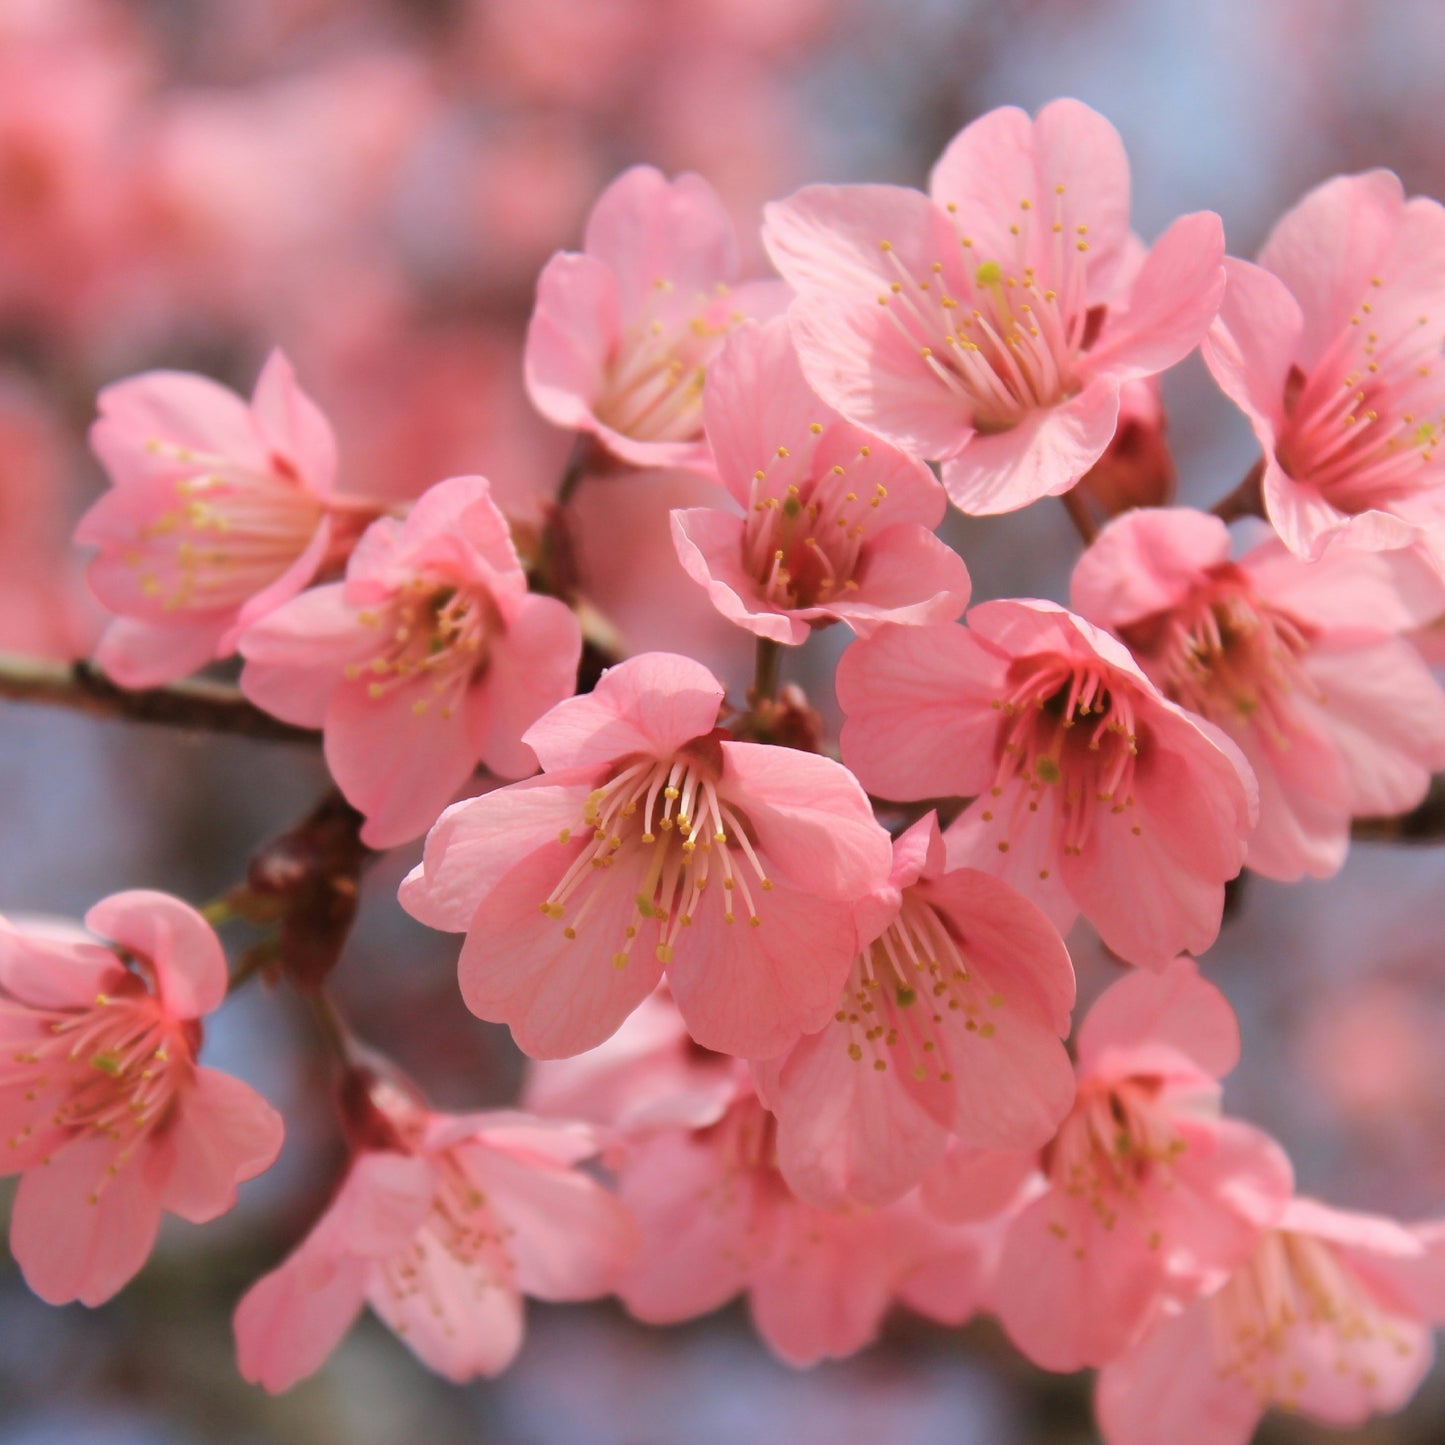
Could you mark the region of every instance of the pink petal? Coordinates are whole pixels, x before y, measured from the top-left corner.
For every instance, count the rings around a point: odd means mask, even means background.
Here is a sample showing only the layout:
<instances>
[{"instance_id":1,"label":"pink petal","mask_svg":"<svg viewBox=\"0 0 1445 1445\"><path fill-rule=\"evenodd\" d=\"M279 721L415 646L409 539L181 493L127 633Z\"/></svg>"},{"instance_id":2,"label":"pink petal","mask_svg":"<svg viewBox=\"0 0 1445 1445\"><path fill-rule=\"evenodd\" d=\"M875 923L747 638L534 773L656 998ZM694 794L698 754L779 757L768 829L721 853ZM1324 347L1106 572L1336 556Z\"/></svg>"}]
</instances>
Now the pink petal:
<instances>
[{"instance_id":1,"label":"pink petal","mask_svg":"<svg viewBox=\"0 0 1445 1445\"><path fill-rule=\"evenodd\" d=\"M567 429L592 429L594 407L604 387L607 364L622 334L616 280L608 266L590 256L558 253L546 264L538 280L536 304L527 333L524 365L528 396L539 412L554 425Z\"/></svg>"},{"instance_id":2,"label":"pink petal","mask_svg":"<svg viewBox=\"0 0 1445 1445\"><path fill-rule=\"evenodd\" d=\"M258 376L252 403L256 425L263 441L271 448L272 455L289 462L307 489L324 496L332 490L337 463L335 438L328 420L307 394L297 384L292 366L279 348L272 351Z\"/></svg>"},{"instance_id":3,"label":"pink petal","mask_svg":"<svg viewBox=\"0 0 1445 1445\"><path fill-rule=\"evenodd\" d=\"M842 619L860 636L871 636L882 623L915 626L949 623L962 616L971 595L971 581L962 558L945 543L921 526L905 523L883 529L867 542L861 555L857 590L827 609Z\"/></svg>"},{"instance_id":4,"label":"pink petal","mask_svg":"<svg viewBox=\"0 0 1445 1445\"><path fill-rule=\"evenodd\" d=\"M228 980L225 955L215 931L194 908L169 895L144 889L114 894L93 906L85 917L87 928L147 960L153 969L162 1003L173 1018L198 1018L218 1007L225 997Z\"/></svg>"},{"instance_id":5,"label":"pink petal","mask_svg":"<svg viewBox=\"0 0 1445 1445\"><path fill-rule=\"evenodd\" d=\"M94 943L71 943L33 937L0 918L0 989L28 1006L38 1009L68 1009L92 1006L97 995L115 991L130 975L113 952Z\"/></svg>"},{"instance_id":6,"label":"pink petal","mask_svg":"<svg viewBox=\"0 0 1445 1445\"><path fill-rule=\"evenodd\" d=\"M944 487L956 505L970 515L989 515L1017 510L1041 498L1066 492L1100 459L1116 432L1118 417L1118 383L1106 377L1095 377L1078 395L1058 405L1029 413L1016 425L998 433L974 435L960 452L943 460L941 474Z\"/></svg>"},{"instance_id":7,"label":"pink petal","mask_svg":"<svg viewBox=\"0 0 1445 1445\"><path fill-rule=\"evenodd\" d=\"M224 654L220 641L231 625L230 614L210 615L191 623L164 625L129 617L116 617L108 625L96 650L95 661L105 674L123 687L137 689L164 685L194 672Z\"/></svg>"},{"instance_id":8,"label":"pink petal","mask_svg":"<svg viewBox=\"0 0 1445 1445\"><path fill-rule=\"evenodd\" d=\"M179 1102L166 1136L175 1160L160 1194L162 1207L194 1223L205 1223L235 1206L237 1184L254 1177L270 1167L280 1151L284 1133L283 1119L253 1088L232 1076L209 1068L198 1068Z\"/></svg>"},{"instance_id":9,"label":"pink petal","mask_svg":"<svg viewBox=\"0 0 1445 1445\"><path fill-rule=\"evenodd\" d=\"M1229 257L1225 263L1227 282L1217 318L1202 344L1202 356L1219 386L1252 420L1267 457L1273 455L1275 431L1284 423L1284 403L1289 372L1295 360L1304 323L1299 303L1282 282L1265 269Z\"/></svg>"},{"instance_id":10,"label":"pink petal","mask_svg":"<svg viewBox=\"0 0 1445 1445\"><path fill-rule=\"evenodd\" d=\"M1001 1214L1018 1196L1024 1184L1036 1171L1038 1159L1037 1151L984 1151L955 1139L950 1144L941 1161L922 1183L921 1198L928 1210L942 1220L961 1223L989 1220Z\"/></svg>"},{"instance_id":11,"label":"pink petal","mask_svg":"<svg viewBox=\"0 0 1445 1445\"><path fill-rule=\"evenodd\" d=\"M156 1188L148 1177L145 1147L114 1173L109 1172L119 1153L115 1141L105 1137L84 1137L67 1144L48 1162L26 1172L16 1193L11 1218L11 1248L30 1288L47 1303L62 1304L77 1300L91 1307L103 1303L129 1282L144 1264L155 1241L161 1210Z\"/></svg>"},{"instance_id":12,"label":"pink petal","mask_svg":"<svg viewBox=\"0 0 1445 1445\"><path fill-rule=\"evenodd\" d=\"M219 655L228 655L235 650L240 638L248 627L303 590L312 581L332 547L332 523L329 517L323 516L305 548L282 574L259 592L250 597L238 610L231 625L218 641Z\"/></svg>"}]
</instances>

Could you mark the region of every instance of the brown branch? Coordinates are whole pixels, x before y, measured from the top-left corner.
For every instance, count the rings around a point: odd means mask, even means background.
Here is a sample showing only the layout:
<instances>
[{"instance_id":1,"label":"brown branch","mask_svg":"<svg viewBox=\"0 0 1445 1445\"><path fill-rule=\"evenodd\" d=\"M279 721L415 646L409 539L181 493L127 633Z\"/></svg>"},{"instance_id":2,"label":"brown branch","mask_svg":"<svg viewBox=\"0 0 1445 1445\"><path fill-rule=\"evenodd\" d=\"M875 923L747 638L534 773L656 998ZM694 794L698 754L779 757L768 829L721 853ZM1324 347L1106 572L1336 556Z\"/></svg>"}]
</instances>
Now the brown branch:
<instances>
[{"instance_id":1,"label":"brown branch","mask_svg":"<svg viewBox=\"0 0 1445 1445\"><path fill-rule=\"evenodd\" d=\"M1351 831L1352 840L1360 841L1386 841L1421 844L1437 844L1445 842L1445 775L1436 775L1424 800L1410 812L1393 817L1355 818Z\"/></svg>"},{"instance_id":2,"label":"brown branch","mask_svg":"<svg viewBox=\"0 0 1445 1445\"><path fill-rule=\"evenodd\" d=\"M294 726L271 717L247 700L235 686L201 681L188 681L135 691L120 687L88 662L65 663L0 652L0 698L67 708L88 714L162 726L266 740L315 744L321 739L319 732Z\"/></svg>"},{"instance_id":3,"label":"brown branch","mask_svg":"<svg viewBox=\"0 0 1445 1445\"><path fill-rule=\"evenodd\" d=\"M1265 517L1261 486L1265 468L1264 459L1259 459L1232 492L1215 504L1211 510L1213 514L1228 523L1246 516Z\"/></svg>"}]
</instances>

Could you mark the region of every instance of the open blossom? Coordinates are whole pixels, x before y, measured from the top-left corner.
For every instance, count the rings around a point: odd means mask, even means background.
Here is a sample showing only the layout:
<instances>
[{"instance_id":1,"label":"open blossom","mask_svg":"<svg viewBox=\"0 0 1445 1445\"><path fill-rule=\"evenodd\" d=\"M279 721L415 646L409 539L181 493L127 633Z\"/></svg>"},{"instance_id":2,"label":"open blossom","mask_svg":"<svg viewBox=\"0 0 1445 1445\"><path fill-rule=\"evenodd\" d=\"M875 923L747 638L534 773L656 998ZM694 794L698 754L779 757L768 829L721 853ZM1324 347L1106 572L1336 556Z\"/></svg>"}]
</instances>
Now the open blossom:
<instances>
[{"instance_id":1,"label":"open blossom","mask_svg":"<svg viewBox=\"0 0 1445 1445\"><path fill-rule=\"evenodd\" d=\"M879 1210L849 1205L819 1209L795 1197L775 1165L774 1120L743 1081L723 1117L705 1127L663 1129L638 1140L619 1168L619 1195L635 1216L648 1246L619 1284L618 1293L631 1313L649 1323L672 1323L710 1312L745 1291L753 1324L772 1350L790 1364L801 1366L854 1353L872 1341L892 1300L899 1299L946 1323L961 1324L975 1308L983 1290L983 1261L972 1230L944 1224L928 1214L913 1195Z\"/></svg>"},{"instance_id":2,"label":"open blossom","mask_svg":"<svg viewBox=\"0 0 1445 1445\"><path fill-rule=\"evenodd\" d=\"M1445 456L1437 455L1445 421L1445 374L1440 355L1445 313L1445 208L1431 199L1406 199L1399 179L1387 170L1334 178L1312 191L1279 222L1259 255L1259 266L1230 260L1227 293L1203 353L1218 383L1249 417L1263 451L1262 495L1269 518L1290 550L1311 561L1334 543L1361 550L1395 550L1420 543L1445 573Z\"/></svg>"},{"instance_id":3,"label":"open blossom","mask_svg":"<svg viewBox=\"0 0 1445 1445\"><path fill-rule=\"evenodd\" d=\"M283 1127L279 1116L248 1084L198 1064L202 1016L221 1004L228 984L223 953L213 930L191 907L160 893L134 891L111 896L90 909L85 925L133 961L129 969L113 949L83 938L24 932L0 921L0 1173L22 1173L11 1220L11 1248L31 1288L49 1303L101 1304L132 1279L150 1254L163 1210L200 1224L232 1208L238 1184L269 1168L281 1146Z\"/></svg>"},{"instance_id":4,"label":"open blossom","mask_svg":"<svg viewBox=\"0 0 1445 1445\"><path fill-rule=\"evenodd\" d=\"M970 582L962 559L931 532L943 519L947 498L927 467L841 418L809 389L798 366L785 319L777 318L761 327L747 325L732 338L711 371L704 413L720 479L743 510L742 516L709 507L672 513L673 539L683 566L725 617L760 637L795 646L806 640L811 629L840 619L864 636L881 622L941 622L955 619L968 603Z\"/></svg>"},{"instance_id":5,"label":"open blossom","mask_svg":"<svg viewBox=\"0 0 1445 1445\"><path fill-rule=\"evenodd\" d=\"M1072 1113L1040 1158L1048 1186L1008 1225L997 1277L997 1311L1012 1340L1038 1365L1062 1372L1109 1361L1130 1345L1163 1300L1188 1299L1220 1284L1251 1252L1263 1229L1275 1221L1293 1192L1293 1173L1283 1152L1265 1134L1219 1115L1219 1078L1233 1068L1239 1053L1238 1025L1224 995L1199 977L1193 961L1181 957L1160 969L1140 969L1112 985L1087 1014L1078 1037L1078 1094Z\"/></svg>"},{"instance_id":6,"label":"open blossom","mask_svg":"<svg viewBox=\"0 0 1445 1445\"><path fill-rule=\"evenodd\" d=\"M288 722L324 729L327 766L346 797L368 817L361 838L373 847L393 846L426 830L480 762L504 778L535 772L536 758L520 737L541 714L574 691L581 634L571 610L555 599L530 594L504 518L492 501L486 479L462 476L437 484L420 499L404 522L385 517L372 524L351 556L345 582L309 589L246 630L239 645L246 662L240 684L250 700Z\"/></svg>"},{"instance_id":7,"label":"open blossom","mask_svg":"<svg viewBox=\"0 0 1445 1445\"><path fill-rule=\"evenodd\" d=\"M372 1089L375 1110L344 1180L321 1219L286 1261L251 1287L235 1311L239 1370L246 1379L279 1393L319 1369L367 1303L427 1366L456 1382L498 1373L511 1362L523 1342L523 1295L554 1301L593 1299L611 1290L637 1246L633 1222L613 1195L575 1166L596 1153L592 1130L508 1111L456 1115L436 1113L391 1089Z\"/></svg>"},{"instance_id":8,"label":"open blossom","mask_svg":"<svg viewBox=\"0 0 1445 1445\"><path fill-rule=\"evenodd\" d=\"M451 806L428 836L424 861L402 885L401 903L425 924L468 934L458 966L463 997L479 1017L509 1023L520 1047L535 1058L578 1053L606 1039L666 974L692 1036L706 1047L746 1057L770 1057L831 1015L856 946L855 906L888 871L889 843L856 779L829 759L774 746L734 741L716 727L724 689L704 667L681 656L654 652L608 669L593 693L563 701L524 734L545 775Z\"/></svg>"},{"instance_id":9,"label":"open blossom","mask_svg":"<svg viewBox=\"0 0 1445 1445\"><path fill-rule=\"evenodd\" d=\"M918 1184L942 1156L951 1135L992 1150L1029 1150L1050 1140L1073 1099L1073 1074L1061 1039L1068 1034L1075 987L1071 963L1058 933L1038 909L997 878L973 869L948 869L935 815L930 813L895 841L892 875L874 894L875 907L832 1021L778 1059L753 1066L761 1093L777 1116L777 1164L794 1191L816 1205L885 1204Z\"/></svg>"},{"instance_id":10,"label":"open blossom","mask_svg":"<svg viewBox=\"0 0 1445 1445\"><path fill-rule=\"evenodd\" d=\"M702 400L707 369L729 331L746 317L772 314L784 303L785 291L775 282L734 285L740 265L734 228L718 196L701 177L687 173L670 182L653 167L637 166L623 173L601 194L588 219L583 253L557 253L542 271L524 353L528 394L539 411L556 425L592 434L614 455L637 466L711 466L703 432Z\"/></svg>"},{"instance_id":11,"label":"open blossom","mask_svg":"<svg viewBox=\"0 0 1445 1445\"><path fill-rule=\"evenodd\" d=\"M1239 872L1256 807L1253 777L1235 745L1214 727L1163 698L1118 641L1052 602L1003 599L973 608L966 627L889 627L849 648L838 667L837 694L847 718L841 737L844 758L872 794L903 801L952 794L975 799L946 833L951 866L971 865L997 874L1042 907L1062 930L1082 911L1109 947L1131 963L1160 962L1181 951L1202 952L1214 941L1222 911L1224 881Z\"/></svg>"},{"instance_id":12,"label":"open blossom","mask_svg":"<svg viewBox=\"0 0 1445 1445\"><path fill-rule=\"evenodd\" d=\"M1401 1409L1424 1377L1435 1355L1430 1325L1445 1321L1445 1278L1441 1272L1438 1234L1408 1230L1385 1217L1342 1211L1301 1196L1290 1202L1278 1222L1222 1287L1178 1312L1165 1312L1134 1348L1100 1372L1095 1403L1106 1445L1152 1445L1163 1438L1179 1445L1246 1445L1265 1410L1273 1406L1339 1427L1360 1425L1371 1415Z\"/></svg>"},{"instance_id":13,"label":"open blossom","mask_svg":"<svg viewBox=\"0 0 1445 1445\"><path fill-rule=\"evenodd\" d=\"M1102 456L1116 432L1121 386L1174 365L1198 344L1216 313L1224 283L1222 230L1218 217L1206 212L1178 219L1142 259L1129 233L1129 169L1120 137L1104 118L1075 100L1046 105L1033 120L1015 107L992 110L957 135L932 171L929 194L889 185L811 186L766 209L765 242L782 275L798 292L790 316L804 371L817 392L850 420L886 436L915 456L941 461L943 483L957 505L969 513L1004 513L1071 488Z\"/></svg>"},{"instance_id":14,"label":"open blossom","mask_svg":"<svg viewBox=\"0 0 1445 1445\"><path fill-rule=\"evenodd\" d=\"M89 583L103 604L115 614L96 655L106 672L125 687L142 687L168 682L233 651L244 628L305 587L325 564L340 560L376 507L334 497L335 443L327 421L296 383L289 363L278 350L263 367L250 403L206 377L178 372L150 372L102 389L90 441L113 485L80 520L74 540L100 549L88 568Z\"/></svg>"},{"instance_id":15,"label":"open blossom","mask_svg":"<svg viewBox=\"0 0 1445 1445\"><path fill-rule=\"evenodd\" d=\"M1218 518L1180 508L1131 513L1110 524L1079 561L1072 580L1072 603L1079 612L1118 635L1166 696L1215 723L1235 741L1253 769L1260 786L1260 820L1247 845L1247 862L1256 872L1286 880L1334 873L1345 859L1352 816L1402 813L1424 799L1432 771L1445 766L1445 696L1402 630L1424 620L1399 569L1411 560L1337 549L1306 565L1273 539L1231 562L1229 530Z\"/></svg>"}]
</instances>

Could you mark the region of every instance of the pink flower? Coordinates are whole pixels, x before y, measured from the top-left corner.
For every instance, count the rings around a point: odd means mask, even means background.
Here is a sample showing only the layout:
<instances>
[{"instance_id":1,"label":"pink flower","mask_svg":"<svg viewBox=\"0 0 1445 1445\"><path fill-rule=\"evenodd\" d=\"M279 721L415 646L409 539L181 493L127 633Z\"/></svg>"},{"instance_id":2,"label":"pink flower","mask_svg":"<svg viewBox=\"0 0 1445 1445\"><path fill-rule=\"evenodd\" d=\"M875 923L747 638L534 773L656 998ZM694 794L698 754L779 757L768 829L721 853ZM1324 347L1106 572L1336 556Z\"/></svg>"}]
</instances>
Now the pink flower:
<instances>
[{"instance_id":1,"label":"pink flower","mask_svg":"<svg viewBox=\"0 0 1445 1445\"><path fill-rule=\"evenodd\" d=\"M1263 1229L1277 1218L1293 1190L1292 1170L1279 1147L1248 1125L1219 1117L1219 1078L1237 1063L1239 1043L1235 1018L1222 994L1198 976L1193 961L1181 958L1161 969L1134 971L1101 995L1079 1030L1078 1101L1041 1159L1049 1186L1009 1224L997 1277L996 1310L1010 1337L1029 1358L1046 1369L1068 1371L1109 1361L1129 1346L1163 1299L1184 1298L1218 1285L1252 1250Z\"/></svg>"},{"instance_id":2,"label":"pink flower","mask_svg":"<svg viewBox=\"0 0 1445 1445\"><path fill-rule=\"evenodd\" d=\"M428 1367L456 1382L497 1374L511 1362L523 1342L523 1294L554 1301L596 1298L612 1289L637 1246L632 1221L613 1195L574 1166L596 1152L592 1133L583 1125L556 1123L513 1112L449 1115L391 1101L373 1146L357 1151L340 1188L317 1224L285 1262L253 1285L239 1303L234 1319L240 1373L274 1394L318 1370L367 1303Z\"/></svg>"},{"instance_id":3,"label":"pink flower","mask_svg":"<svg viewBox=\"0 0 1445 1445\"><path fill-rule=\"evenodd\" d=\"M237 1185L269 1168L282 1144L280 1116L245 1083L196 1063L201 1039L200 1017L220 1006L228 986L224 957L214 932L195 910L163 894L136 890L111 896L91 908L85 924L116 947L51 934L26 934L0 919L0 1133L6 1141L0 1172L22 1174L11 1221L11 1248L32 1290L49 1303L101 1304L141 1269L155 1241L162 1210L202 1224L234 1206Z\"/></svg>"},{"instance_id":4,"label":"pink flower","mask_svg":"<svg viewBox=\"0 0 1445 1445\"><path fill-rule=\"evenodd\" d=\"M1176 488L1176 473L1166 436L1167 425L1157 376L1127 382L1120 390L1118 427L1106 451L1080 481L1080 490L1096 504L1107 518L1136 507L1161 507L1172 501Z\"/></svg>"},{"instance_id":5,"label":"pink flower","mask_svg":"<svg viewBox=\"0 0 1445 1445\"><path fill-rule=\"evenodd\" d=\"M911 1196L883 1209L814 1207L794 1197L774 1164L773 1119L745 1086L721 1120L703 1129L659 1131L636 1144L620 1168L619 1192L650 1244L619 1284L618 1293L631 1313L648 1323L671 1323L708 1313L745 1290L755 1328L774 1352L795 1367L853 1354L874 1339L891 1300L902 1297L933 1317L959 1324L972 1312L982 1291L983 1262L972 1232L935 1221Z\"/></svg>"},{"instance_id":6,"label":"pink flower","mask_svg":"<svg viewBox=\"0 0 1445 1445\"><path fill-rule=\"evenodd\" d=\"M1428 1371L1435 1349L1428 1324L1445 1318L1438 1234L1428 1238L1381 1217L1337 1210L1310 1199L1297 1197L1221 1289L1178 1312L1166 1313L1128 1354L1108 1365L1099 1376L1096 1408L1107 1445L1148 1445L1165 1438L1173 1445L1246 1445L1265 1410L1272 1405L1337 1426L1358 1426L1372 1414L1401 1409Z\"/></svg>"},{"instance_id":7,"label":"pink flower","mask_svg":"<svg viewBox=\"0 0 1445 1445\"><path fill-rule=\"evenodd\" d=\"M509 1023L522 1050L542 1059L578 1053L606 1039L668 972L670 987L693 1037L706 1047L747 1057L773 1056L831 1015L856 947L855 906L888 872L889 842L855 778L833 761L781 747L733 741L716 725L724 689L705 668L681 656L652 653L609 669L592 694L563 701L525 734L546 775L452 806L430 832L424 861L401 886L402 905L430 926L468 933L458 968L464 999L479 1017Z\"/></svg>"},{"instance_id":8,"label":"pink flower","mask_svg":"<svg viewBox=\"0 0 1445 1445\"><path fill-rule=\"evenodd\" d=\"M1445 370L1440 369L1441 319L1445 312L1445 209L1432 199L1406 199L1399 179L1387 170L1334 178L1311 192L1278 223L1259 256L1259 266L1230 260L1228 286L1218 320L1203 349L1217 382L1249 417L1264 453L1263 496L1268 515L1287 548L1310 561L1335 540L1352 549L1391 550L1424 542L1439 569L1445 572L1445 458L1436 455L1445 418Z\"/></svg>"},{"instance_id":9,"label":"pink flower","mask_svg":"<svg viewBox=\"0 0 1445 1445\"><path fill-rule=\"evenodd\" d=\"M931 813L895 841L892 876L875 894L875 909L832 1021L775 1061L753 1065L761 1093L777 1115L778 1167L799 1196L819 1206L888 1204L924 1179L954 1135L981 1147L1006 1150L1034 1149L1050 1140L1073 1099L1073 1075L1062 1040L1069 1030L1075 988L1072 967L1057 932L1039 910L998 879L972 869L948 870L935 815Z\"/></svg>"},{"instance_id":10,"label":"pink flower","mask_svg":"<svg viewBox=\"0 0 1445 1445\"><path fill-rule=\"evenodd\" d=\"M1129 172L1120 137L1103 117L1072 99L1047 104L1033 121L1017 108L994 109L955 137L932 172L929 195L893 186L811 186L766 209L764 238L776 266L798 292L790 316L804 371L819 394L851 421L883 435L914 456L942 461L942 481L956 504L970 513L1002 513L1068 490L1100 459L1115 434L1122 385L1166 369L1193 349L1216 314L1224 284L1222 228L1212 212L1182 217L1141 260L1128 228Z\"/></svg>"},{"instance_id":11,"label":"pink flower","mask_svg":"<svg viewBox=\"0 0 1445 1445\"><path fill-rule=\"evenodd\" d=\"M584 253L557 253L542 271L526 345L527 390L536 408L555 425L592 434L614 455L637 466L711 467L703 436L702 397L707 368L729 330L746 317L770 314L782 304L783 290L775 283L753 283L732 289L739 267L734 229L719 199L702 177L687 173L670 182L653 167L636 166L620 175L600 196L587 222Z\"/></svg>"},{"instance_id":12,"label":"pink flower","mask_svg":"<svg viewBox=\"0 0 1445 1445\"><path fill-rule=\"evenodd\" d=\"M326 420L296 384L289 364L278 350L263 368L250 406L229 390L199 375L150 372L103 389L90 442L114 484L80 520L74 540L101 549L88 568L91 586L104 605L117 615L102 640L96 658L125 687L143 687L170 681L233 651L244 628L305 587L327 560L345 554L359 515L370 521L376 509L332 498L335 444Z\"/></svg>"},{"instance_id":13,"label":"pink flower","mask_svg":"<svg viewBox=\"0 0 1445 1445\"><path fill-rule=\"evenodd\" d=\"M840 620L865 636L881 622L941 622L955 619L968 603L970 584L964 563L930 531L943 520L947 499L927 468L841 418L818 400L802 378L783 318L760 327L748 326L733 336L711 372L704 411L720 478L745 513L740 517L711 507L672 513L673 539L683 567L725 617L759 636L790 645L801 645L812 629Z\"/></svg>"},{"instance_id":14,"label":"pink flower","mask_svg":"<svg viewBox=\"0 0 1445 1445\"><path fill-rule=\"evenodd\" d=\"M1218 518L1182 509L1135 512L1115 520L1080 559L1072 579L1072 602L1079 612L1118 635L1165 696L1220 726L1247 757L1260 785L1260 823L1248 840L1247 863L1257 872L1282 880L1331 875L1345 860L1351 816L1392 814L1410 809L1424 799L1432 771L1445 766L1445 696L1412 646L1397 634L1427 616L1397 584L1400 566L1380 555L1336 549L1316 563L1302 564L1274 540L1231 562L1228 527ZM1419 599L1429 608L1433 588Z\"/></svg>"},{"instance_id":15,"label":"pink flower","mask_svg":"<svg viewBox=\"0 0 1445 1445\"><path fill-rule=\"evenodd\" d=\"M572 611L555 599L530 594L505 521L481 477L459 477L437 484L420 499L405 521L384 517L371 525L350 559L345 582L307 590L249 628L241 637L243 691L258 705L289 722L324 729L327 765L346 797L368 817L361 838L372 847L391 847L425 831L480 762L503 778L535 772L536 758L520 737L541 714L575 690L581 635Z\"/></svg>"},{"instance_id":16,"label":"pink flower","mask_svg":"<svg viewBox=\"0 0 1445 1445\"><path fill-rule=\"evenodd\" d=\"M1233 742L1162 697L1116 640L1051 602L1000 600L973 608L966 627L888 628L850 647L840 663L836 690L847 719L841 736L844 757L872 794L897 800L957 795L975 799L947 833L951 866L970 865L998 874L1043 908L1062 930L1082 911L1111 949L1132 963L1160 962L1180 951L1203 952L1218 933L1224 881L1238 873L1256 809L1253 777Z\"/></svg>"}]
</instances>

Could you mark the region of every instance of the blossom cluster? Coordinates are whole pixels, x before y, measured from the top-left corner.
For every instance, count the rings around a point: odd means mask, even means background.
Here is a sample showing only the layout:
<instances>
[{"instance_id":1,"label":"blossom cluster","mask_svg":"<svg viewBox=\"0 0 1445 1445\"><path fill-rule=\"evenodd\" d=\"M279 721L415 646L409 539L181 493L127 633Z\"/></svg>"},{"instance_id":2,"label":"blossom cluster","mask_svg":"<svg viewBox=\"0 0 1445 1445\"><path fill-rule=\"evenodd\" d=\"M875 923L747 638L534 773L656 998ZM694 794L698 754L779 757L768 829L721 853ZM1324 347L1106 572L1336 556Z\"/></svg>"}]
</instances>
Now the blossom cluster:
<instances>
[{"instance_id":1,"label":"blossom cluster","mask_svg":"<svg viewBox=\"0 0 1445 1445\"><path fill-rule=\"evenodd\" d=\"M629 169L597 199L580 252L556 254L540 273L521 369L536 411L577 438L566 481L540 523L509 518L489 478L452 475L407 505L349 488L330 424L277 350L247 400L197 374L152 371L105 387L90 440L111 484L76 529L109 622L95 661L123 689L153 689L237 657L243 697L279 721L321 733L327 767L372 851L426 840L399 904L428 927L460 935L460 996L533 1061L518 1109L447 1114L338 1026L340 1119L349 1159L315 1227L236 1307L240 1372L277 1391L317 1369L366 1303L431 1367L456 1381L504 1369L523 1342L522 1300L616 1297L640 1321L674 1323L745 1294L759 1335L796 1366L863 1349L895 1304L950 1326L985 1312L1044 1370L1098 1369L1097 1414L1108 1445L1244 1443L1270 1405L1348 1424L1404 1404L1428 1368L1445 1305L1445 1225L1346 1212L1300 1194L1281 1145L1221 1106L1241 1046L1233 1008L1205 974L1231 882L1245 869L1284 883L1338 872L1356 819L1411 811L1445 765L1445 699L1417 635L1445 612L1445 412L1439 392L1445 211L1381 171L1327 181L1282 218L1254 264L1228 257L1218 216L1185 215L1148 246L1130 230L1128 161L1113 126L1076 100L987 113L952 140L922 191L883 185L810 186L767 207L761 237L777 276L749 275L732 221L705 179ZM11 1247L37 1295L100 1304L142 1268L162 1214L214 1219L281 1150L282 1120L249 1086L198 1063L203 1019L228 993L222 945L204 916L168 895L132 891L97 904L82 931L0 923L0 1108L17 1194ZM696 656L627 647L572 564L573 492L683 468L710 503L670 510L671 554L648 557L678 598L700 594L756 651L752 687L730 687ZM1255 429L1260 465L1213 513L1173 504L1158 376L1195 351ZM950 507L976 517L1016 511L1061 496L1085 543L1060 601L973 595L966 559L939 534ZM853 635L836 667L837 739L782 670L816 632L840 623ZM1083 919L1121 970L1080 1019L1066 934Z\"/></svg>"}]
</instances>

